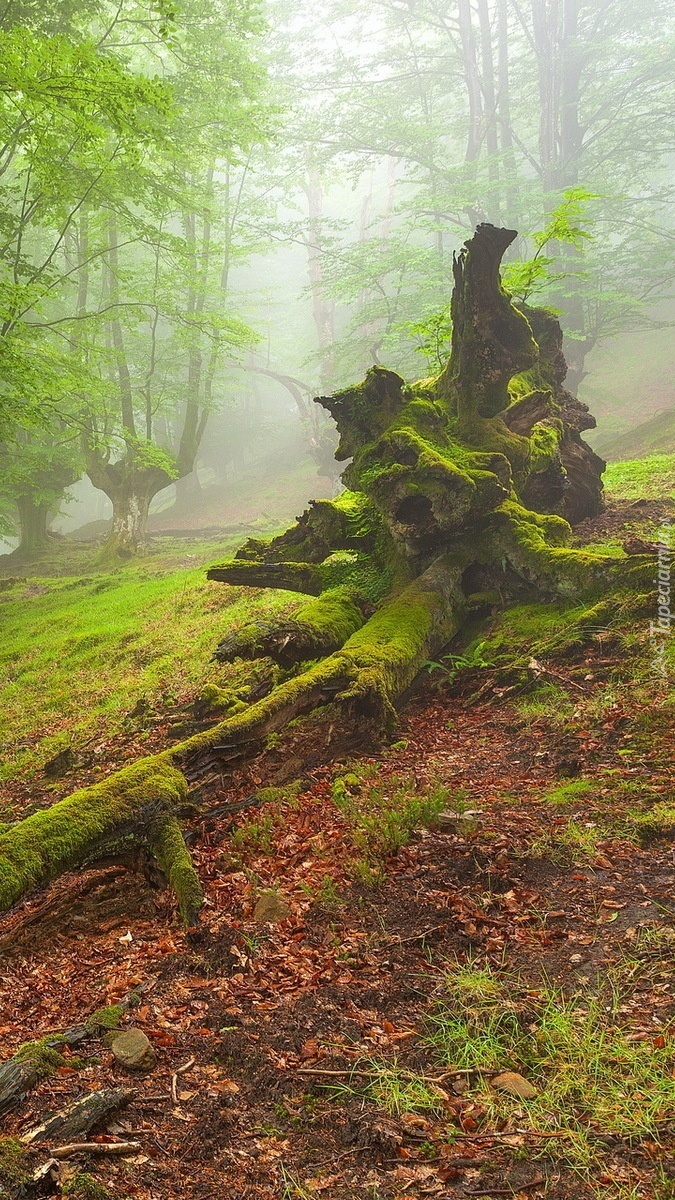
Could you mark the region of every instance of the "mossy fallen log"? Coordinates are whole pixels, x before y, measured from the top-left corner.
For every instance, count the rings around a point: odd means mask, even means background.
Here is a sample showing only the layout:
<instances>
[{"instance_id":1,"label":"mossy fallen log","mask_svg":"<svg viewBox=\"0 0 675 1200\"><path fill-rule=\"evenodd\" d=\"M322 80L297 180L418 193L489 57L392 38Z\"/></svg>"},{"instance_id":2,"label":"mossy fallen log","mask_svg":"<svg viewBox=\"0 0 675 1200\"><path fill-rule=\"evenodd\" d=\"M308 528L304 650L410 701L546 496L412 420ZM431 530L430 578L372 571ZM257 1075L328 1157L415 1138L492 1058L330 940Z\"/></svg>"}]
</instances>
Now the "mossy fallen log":
<instances>
[{"instance_id":1,"label":"mossy fallen log","mask_svg":"<svg viewBox=\"0 0 675 1200\"><path fill-rule=\"evenodd\" d=\"M47 809L35 813L6 830L0 837L0 911L4 911L29 891L69 870L121 850L149 838L157 823L167 813L173 813L186 796L187 788L183 775L165 758L156 755L125 768L108 779L76 792Z\"/></svg>"},{"instance_id":2,"label":"mossy fallen log","mask_svg":"<svg viewBox=\"0 0 675 1200\"><path fill-rule=\"evenodd\" d=\"M64 1047L71 1049L117 1027L127 1009L138 1002L139 993L132 993L119 1003L96 1010L84 1023L61 1032L48 1033L39 1039L22 1044L11 1057L0 1065L0 1117L17 1106L32 1089L63 1066L73 1065L73 1057L66 1059L62 1053Z\"/></svg>"},{"instance_id":3,"label":"mossy fallen log","mask_svg":"<svg viewBox=\"0 0 675 1200\"><path fill-rule=\"evenodd\" d=\"M67 1039L67 1034L25 1044L8 1060L0 1065L0 1116L14 1108L40 1082L51 1074L66 1061L57 1047L74 1044Z\"/></svg>"}]
</instances>

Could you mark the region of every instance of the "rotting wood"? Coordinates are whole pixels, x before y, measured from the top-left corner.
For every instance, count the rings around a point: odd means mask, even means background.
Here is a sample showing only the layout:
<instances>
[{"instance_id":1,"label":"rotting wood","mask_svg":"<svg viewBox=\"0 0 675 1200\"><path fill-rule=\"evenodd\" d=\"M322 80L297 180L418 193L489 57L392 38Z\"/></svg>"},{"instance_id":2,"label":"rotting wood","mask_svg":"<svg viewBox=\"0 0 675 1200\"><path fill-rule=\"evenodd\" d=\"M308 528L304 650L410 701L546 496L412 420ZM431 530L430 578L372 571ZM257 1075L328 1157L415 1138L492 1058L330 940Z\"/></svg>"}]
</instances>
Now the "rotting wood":
<instances>
[{"instance_id":1,"label":"rotting wood","mask_svg":"<svg viewBox=\"0 0 675 1200\"><path fill-rule=\"evenodd\" d=\"M117 1088L96 1091L78 1099L59 1112L47 1118L40 1124L21 1136L21 1141L26 1145L40 1145L46 1143L53 1143L56 1138L69 1142L83 1139L97 1126L103 1123L113 1114L130 1103L135 1095L133 1089Z\"/></svg>"}]
</instances>

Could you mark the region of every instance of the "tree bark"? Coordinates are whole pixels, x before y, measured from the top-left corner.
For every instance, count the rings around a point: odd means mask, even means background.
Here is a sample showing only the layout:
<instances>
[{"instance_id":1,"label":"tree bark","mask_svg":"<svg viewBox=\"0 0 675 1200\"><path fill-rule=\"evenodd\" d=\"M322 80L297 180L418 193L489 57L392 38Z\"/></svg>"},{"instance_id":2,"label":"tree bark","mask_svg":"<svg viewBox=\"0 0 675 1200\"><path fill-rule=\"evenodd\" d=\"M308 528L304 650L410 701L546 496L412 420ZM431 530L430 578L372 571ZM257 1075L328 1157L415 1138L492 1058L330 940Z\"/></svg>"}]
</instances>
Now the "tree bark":
<instances>
[{"instance_id":1,"label":"tree bark","mask_svg":"<svg viewBox=\"0 0 675 1200\"><path fill-rule=\"evenodd\" d=\"M18 511L20 526L20 544L13 553L18 557L33 558L38 556L47 550L50 546L49 522L50 512L53 507L52 503L36 501L31 495L24 495L18 497L15 503Z\"/></svg>"},{"instance_id":2,"label":"tree bark","mask_svg":"<svg viewBox=\"0 0 675 1200\"><path fill-rule=\"evenodd\" d=\"M92 452L88 458L88 475L93 485L103 491L111 500L113 507L112 528L100 555L101 561L111 561L133 557L146 544L147 526L150 504L154 496L173 482L171 477L164 469L154 467L144 468L136 464L134 452L130 450L121 460L111 463Z\"/></svg>"},{"instance_id":3,"label":"tree bark","mask_svg":"<svg viewBox=\"0 0 675 1200\"><path fill-rule=\"evenodd\" d=\"M92 1092L70 1104L67 1108L48 1117L38 1126L31 1129L20 1138L25 1145L35 1146L47 1143L52 1145L84 1141L92 1129L106 1121L111 1115L130 1103L134 1096L133 1090L126 1088L116 1088Z\"/></svg>"}]
</instances>

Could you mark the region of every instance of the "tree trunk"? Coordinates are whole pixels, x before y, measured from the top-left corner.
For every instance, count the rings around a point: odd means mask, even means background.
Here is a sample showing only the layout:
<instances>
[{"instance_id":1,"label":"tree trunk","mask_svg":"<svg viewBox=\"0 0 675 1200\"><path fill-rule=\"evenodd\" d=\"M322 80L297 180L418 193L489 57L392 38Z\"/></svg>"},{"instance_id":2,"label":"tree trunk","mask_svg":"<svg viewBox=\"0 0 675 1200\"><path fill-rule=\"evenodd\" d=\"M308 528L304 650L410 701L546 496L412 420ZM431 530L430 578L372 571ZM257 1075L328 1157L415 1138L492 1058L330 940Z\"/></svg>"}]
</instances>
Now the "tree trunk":
<instances>
[{"instance_id":1,"label":"tree trunk","mask_svg":"<svg viewBox=\"0 0 675 1200\"><path fill-rule=\"evenodd\" d=\"M159 467L140 467L136 465L135 456L132 450L120 460L111 464L92 452L89 456L87 472L93 485L103 491L111 500L113 507L112 528L101 554L101 561L131 558L145 547L149 509L153 497L173 482L168 472Z\"/></svg>"},{"instance_id":2,"label":"tree trunk","mask_svg":"<svg viewBox=\"0 0 675 1200\"><path fill-rule=\"evenodd\" d=\"M652 589L654 569L650 555L616 558L570 548L572 529L561 513L589 516L601 506L600 461L580 440L588 411L562 388L565 371L559 324L549 311L515 307L500 285L499 263L516 232L482 224L454 263L452 356L446 369L435 379L409 384L385 368L373 368L362 383L319 401L333 415L341 437L336 457L351 460L343 476L348 489L334 500L315 501L286 533L268 542L250 538L233 561L211 569L209 577L232 583L291 589L313 596L291 620L249 627L220 645L218 657L270 655L294 671L262 698L173 748L145 759L0 833L0 911L63 872L140 845L154 855L179 899L183 919L194 922L202 894L177 822L185 808L187 781L257 752L256 774L264 770L265 738L300 718L307 722L304 741L296 723L292 733L295 757L345 753L345 744L371 744L396 725L396 705L426 660L438 656L488 589L500 595L504 604L590 597L611 591Z\"/></svg>"},{"instance_id":3,"label":"tree trunk","mask_svg":"<svg viewBox=\"0 0 675 1200\"><path fill-rule=\"evenodd\" d=\"M131 557L145 546L150 501L152 497L147 490L137 488L134 480L129 480L128 488L124 486L108 495L113 505L112 527L106 548L106 556L110 558L117 557L122 558Z\"/></svg>"},{"instance_id":4,"label":"tree trunk","mask_svg":"<svg viewBox=\"0 0 675 1200\"><path fill-rule=\"evenodd\" d=\"M322 254L324 237L323 184L318 166L309 161L304 186L308 204L308 229L306 237L307 256L310 291L320 367L321 384L326 387L331 385L334 375L334 305L326 293Z\"/></svg>"},{"instance_id":5,"label":"tree trunk","mask_svg":"<svg viewBox=\"0 0 675 1200\"><path fill-rule=\"evenodd\" d=\"M13 553L18 557L27 558L34 558L45 552L50 547L49 520L50 513L53 507L53 502L39 502L29 495L17 497L16 504L19 516L21 537L19 545Z\"/></svg>"},{"instance_id":6,"label":"tree trunk","mask_svg":"<svg viewBox=\"0 0 675 1200\"><path fill-rule=\"evenodd\" d=\"M195 513L203 502L204 496L196 469L176 480L176 499L172 511L172 515L191 515Z\"/></svg>"}]
</instances>

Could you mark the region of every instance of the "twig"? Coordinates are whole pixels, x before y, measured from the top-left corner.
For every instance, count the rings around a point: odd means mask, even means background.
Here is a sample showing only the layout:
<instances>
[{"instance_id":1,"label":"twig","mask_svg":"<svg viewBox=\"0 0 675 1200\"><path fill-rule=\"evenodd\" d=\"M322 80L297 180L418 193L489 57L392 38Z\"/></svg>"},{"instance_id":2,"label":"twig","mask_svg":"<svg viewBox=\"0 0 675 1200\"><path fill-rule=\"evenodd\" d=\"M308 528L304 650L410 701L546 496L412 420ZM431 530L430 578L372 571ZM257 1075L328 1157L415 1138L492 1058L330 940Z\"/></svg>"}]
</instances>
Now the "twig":
<instances>
[{"instance_id":1,"label":"twig","mask_svg":"<svg viewBox=\"0 0 675 1200\"><path fill-rule=\"evenodd\" d=\"M141 1149L141 1144L137 1142L129 1142L107 1143L86 1142L84 1143L73 1143L53 1148L51 1152L53 1157L59 1159L64 1159L80 1153L89 1153L105 1155L124 1155L135 1153Z\"/></svg>"},{"instance_id":2,"label":"twig","mask_svg":"<svg viewBox=\"0 0 675 1200\"><path fill-rule=\"evenodd\" d=\"M191 1069L195 1065L196 1059L193 1057L180 1067L172 1074L171 1081L171 1096L174 1104L178 1103L177 1087L178 1077L182 1075Z\"/></svg>"},{"instance_id":3,"label":"twig","mask_svg":"<svg viewBox=\"0 0 675 1200\"><path fill-rule=\"evenodd\" d=\"M393 945L400 945L417 940L421 940L432 933L441 931L447 929L447 921L446 923L425 929L421 932L402 938L399 936L392 938L386 943L387 948Z\"/></svg>"},{"instance_id":4,"label":"twig","mask_svg":"<svg viewBox=\"0 0 675 1200\"><path fill-rule=\"evenodd\" d=\"M331 1077L348 1078L352 1077L369 1079L380 1078L383 1072L376 1070L345 1069L341 1070L333 1069L323 1069L307 1067L300 1067L296 1068L289 1068L297 1074L302 1074ZM497 1074L498 1072L484 1070L480 1068L463 1069L448 1071L437 1077L432 1077L410 1072L397 1072L425 1083L433 1083L440 1084L449 1079L474 1074Z\"/></svg>"},{"instance_id":5,"label":"twig","mask_svg":"<svg viewBox=\"0 0 675 1200\"><path fill-rule=\"evenodd\" d=\"M471 1190L463 1188L464 1193L469 1196L514 1196L521 1192L546 1184L546 1180L543 1176L515 1187L489 1187L482 1189L477 1189Z\"/></svg>"}]
</instances>

